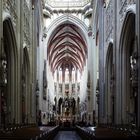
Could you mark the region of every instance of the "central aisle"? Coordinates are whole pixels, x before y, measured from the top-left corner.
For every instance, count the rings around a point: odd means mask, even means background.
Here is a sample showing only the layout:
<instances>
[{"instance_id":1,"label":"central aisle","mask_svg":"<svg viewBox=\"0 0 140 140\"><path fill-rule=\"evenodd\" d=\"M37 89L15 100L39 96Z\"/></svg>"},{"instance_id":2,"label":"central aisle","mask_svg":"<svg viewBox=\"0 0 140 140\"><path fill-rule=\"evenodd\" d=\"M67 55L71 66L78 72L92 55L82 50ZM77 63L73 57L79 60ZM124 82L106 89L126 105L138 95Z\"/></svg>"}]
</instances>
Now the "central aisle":
<instances>
[{"instance_id":1,"label":"central aisle","mask_svg":"<svg viewBox=\"0 0 140 140\"><path fill-rule=\"evenodd\" d=\"M81 140L81 139L78 134L74 131L59 131L55 138L53 139L56 140Z\"/></svg>"}]
</instances>

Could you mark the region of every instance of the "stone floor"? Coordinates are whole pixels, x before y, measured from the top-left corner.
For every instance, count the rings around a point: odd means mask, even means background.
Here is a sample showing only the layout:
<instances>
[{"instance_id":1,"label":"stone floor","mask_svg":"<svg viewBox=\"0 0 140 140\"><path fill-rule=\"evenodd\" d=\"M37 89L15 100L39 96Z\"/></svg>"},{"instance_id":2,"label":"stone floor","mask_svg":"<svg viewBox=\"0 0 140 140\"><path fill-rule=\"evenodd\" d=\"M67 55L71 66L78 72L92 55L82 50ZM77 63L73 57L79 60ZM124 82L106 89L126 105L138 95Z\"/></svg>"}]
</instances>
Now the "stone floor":
<instances>
[{"instance_id":1,"label":"stone floor","mask_svg":"<svg viewBox=\"0 0 140 140\"><path fill-rule=\"evenodd\" d=\"M59 131L55 138L53 139L56 140L81 140L81 139L78 134L74 131Z\"/></svg>"}]
</instances>

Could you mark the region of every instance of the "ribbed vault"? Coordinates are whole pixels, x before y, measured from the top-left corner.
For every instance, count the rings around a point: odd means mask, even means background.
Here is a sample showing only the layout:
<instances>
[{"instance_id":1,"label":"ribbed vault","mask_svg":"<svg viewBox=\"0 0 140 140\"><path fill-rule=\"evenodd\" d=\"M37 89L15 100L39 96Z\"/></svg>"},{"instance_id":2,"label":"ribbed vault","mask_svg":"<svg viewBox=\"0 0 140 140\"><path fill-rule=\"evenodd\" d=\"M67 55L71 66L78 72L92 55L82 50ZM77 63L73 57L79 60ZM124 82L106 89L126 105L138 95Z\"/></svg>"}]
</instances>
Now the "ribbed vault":
<instances>
[{"instance_id":1,"label":"ribbed vault","mask_svg":"<svg viewBox=\"0 0 140 140\"><path fill-rule=\"evenodd\" d=\"M74 25L69 23L64 23L66 24L62 24L56 28L54 32L52 34L49 41L47 53L48 53L47 57L48 55L49 64L51 68L52 72L54 72L57 68L61 67L62 68L75 68L80 70L81 73L86 62L87 51L87 47L86 42L81 31L78 27Z\"/></svg>"}]
</instances>

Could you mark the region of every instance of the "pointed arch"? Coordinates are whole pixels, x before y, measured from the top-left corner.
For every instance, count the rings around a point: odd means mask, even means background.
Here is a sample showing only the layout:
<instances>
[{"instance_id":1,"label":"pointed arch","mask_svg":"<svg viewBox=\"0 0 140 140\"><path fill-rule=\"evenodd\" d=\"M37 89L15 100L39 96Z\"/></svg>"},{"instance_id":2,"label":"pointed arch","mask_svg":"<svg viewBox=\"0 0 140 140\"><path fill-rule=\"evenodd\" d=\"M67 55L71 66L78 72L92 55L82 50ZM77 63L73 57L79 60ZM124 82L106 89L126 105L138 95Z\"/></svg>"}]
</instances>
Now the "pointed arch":
<instances>
[{"instance_id":1,"label":"pointed arch","mask_svg":"<svg viewBox=\"0 0 140 140\"><path fill-rule=\"evenodd\" d=\"M131 72L132 72L130 59L133 57L133 53L136 47L135 41L135 14L133 10L128 10L128 11L126 14L125 19L123 23L122 30L120 38L119 55L119 84L120 82L119 86L120 92L119 90L120 99L120 103L122 107L121 110L121 123L123 124L127 124L133 121L133 123L136 123L137 117L137 100L134 96L133 98L133 90L132 83L130 79L132 78Z\"/></svg>"},{"instance_id":2,"label":"pointed arch","mask_svg":"<svg viewBox=\"0 0 140 140\"><path fill-rule=\"evenodd\" d=\"M113 83L114 77L113 62L113 44L114 43L110 42L107 50L106 58L105 73L105 81L106 79L105 84L106 84L105 87L105 98L106 112L105 110L106 114L106 120L109 125L109 123L112 124L114 123L114 94Z\"/></svg>"},{"instance_id":3,"label":"pointed arch","mask_svg":"<svg viewBox=\"0 0 140 140\"><path fill-rule=\"evenodd\" d=\"M9 115L5 118L7 121L7 123L14 123L18 121L17 115L18 109L18 90L17 86L18 82L18 74L17 76L18 70L18 52L16 38L14 28L11 20L8 16L3 22L3 37L4 39L3 44L3 48L5 52L6 56L7 66L7 88L6 92L7 96L6 98L7 110L9 113ZM9 107L10 105L10 109Z\"/></svg>"},{"instance_id":4,"label":"pointed arch","mask_svg":"<svg viewBox=\"0 0 140 140\"><path fill-rule=\"evenodd\" d=\"M47 56L51 69L51 70L53 73L56 69L57 68L56 65L57 64L61 65L65 60L65 64L67 59L68 62L74 62L76 65L80 70L82 73L83 68L86 63L87 53L87 47L85 39L83 38L80 30L79 27L69 22L68 23L64 23L59 25L52 33L50 39L49 37L49 42L47 48ZM73 67L75 67L74 65Z\"/></svg>"}]
</instances>

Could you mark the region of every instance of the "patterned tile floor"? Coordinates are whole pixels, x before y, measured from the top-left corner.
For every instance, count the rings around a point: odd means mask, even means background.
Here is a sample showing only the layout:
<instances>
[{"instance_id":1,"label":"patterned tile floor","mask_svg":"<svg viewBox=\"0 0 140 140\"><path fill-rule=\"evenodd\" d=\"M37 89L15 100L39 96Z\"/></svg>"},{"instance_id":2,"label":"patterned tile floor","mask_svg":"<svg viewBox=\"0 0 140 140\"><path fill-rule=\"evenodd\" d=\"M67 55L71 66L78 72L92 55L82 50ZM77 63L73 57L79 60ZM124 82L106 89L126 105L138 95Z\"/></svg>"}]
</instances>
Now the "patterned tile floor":
<instances>
[{"instance_id":1,"label":"patterned tile floor","mask_svg":"<svg viewBox=\"0 0 140 140\"><path fill-rule=\"evenodd\" d=\"M81 139L78 134L74 131L59 131L55 138L53 139L56 140L81 140Z\"/></svg>"}]
</instances>

